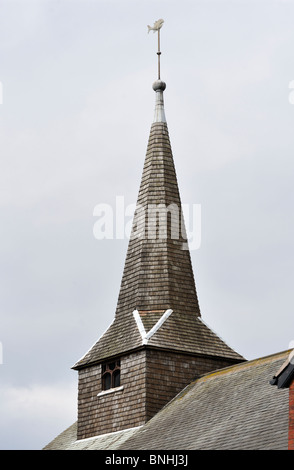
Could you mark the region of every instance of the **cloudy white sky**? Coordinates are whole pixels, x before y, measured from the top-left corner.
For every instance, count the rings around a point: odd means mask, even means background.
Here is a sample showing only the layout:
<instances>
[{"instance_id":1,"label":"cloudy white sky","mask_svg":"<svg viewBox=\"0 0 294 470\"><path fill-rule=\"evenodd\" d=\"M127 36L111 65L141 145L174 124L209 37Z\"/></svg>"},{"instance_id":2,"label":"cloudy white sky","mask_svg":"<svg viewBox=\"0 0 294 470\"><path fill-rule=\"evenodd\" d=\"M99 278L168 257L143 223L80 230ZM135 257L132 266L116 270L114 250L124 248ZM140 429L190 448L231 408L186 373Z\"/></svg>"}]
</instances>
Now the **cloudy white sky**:
<instances>
[{"instance_id":1,"label":"cloudy white sky","mask_svg":"<svg viewBox=\"0 0 294 470\"><path fill-rule=\"evenodd\" d=\"M294 112L289 85L294 78L294 1L127 0L0 0L0 81L3 86L3 102L0 106L0 235L0 339L2 350L0 369L0 449L39 449L76 420L77 373L70 368L93 344L113 320L128 240L97 240L93 235L93 209L99 203L114 204L117 196L124 196L127 205L136 201L154 107L152 84L156 77L156 35L147 34L147 25L162 17L165 21L161 34L162 78L166 82L165 107L182 200L186 204L202 204L202 240L200 248L191 252L203 320L229 344L248 359L268 355L294 346L293 293L293 230Z\"/></svg>"}]
</instances>

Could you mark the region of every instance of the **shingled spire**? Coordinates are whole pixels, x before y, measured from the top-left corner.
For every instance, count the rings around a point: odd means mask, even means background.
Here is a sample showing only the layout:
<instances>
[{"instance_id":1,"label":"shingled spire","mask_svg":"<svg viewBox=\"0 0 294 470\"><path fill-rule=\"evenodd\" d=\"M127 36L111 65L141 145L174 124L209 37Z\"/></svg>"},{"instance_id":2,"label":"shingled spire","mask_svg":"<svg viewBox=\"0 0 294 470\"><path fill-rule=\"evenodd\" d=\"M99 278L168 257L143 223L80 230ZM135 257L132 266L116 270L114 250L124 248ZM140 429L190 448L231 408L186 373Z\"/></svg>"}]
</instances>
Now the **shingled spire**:
<instances>
[{"instance_id":1,"label":"shingled spire","mask_svg":"<svg viewBox=\"0 0 294 470\"><path fill-rule=\"evenodd\" d=\"M196 376L243 360L243 358L228 346L204 324L201 317L183 219L181 203L172 152L165 115L163 94L166 86L158 73L158 80L152 85L155 92L155 110L149 138L137 203L114 320L108 329L90 350L74 366L79 372L78 423L78 439L84 438L137 426L146 422ZM156 22L153 29L159 30L163 23Z\"/></svg>"},{"instance_id":2,"label":"shingled spire","mask_svg":"<svg viewBox=\"0 0 294 470\"><path fill-rule=\"evenodd\" d=\"M92 363L133 350L147 344L143 337L153 328L154 334L148 336L148 345L191 353L203 354L234 359L240 359L239 355L229 347L202 322L186 235L176 174L164 109L163 93L166 87L164 81L158 80L152 85L156 94L154 118L151 128L132 230L127 252L115 317L114 321L106 332L91 349L74 367L79 368ZM166 320L162 322L164 313L168 311L170 315L165 315Z\"/></svg>"},{"instance_id":3,"label":"shingled spire","mask_svg":"<svg viewBox=\"0 0 294 470\"><path fill-rule=\"evenodd\" d=\"M163 93L165 86L164 82L156 82L153 87L156 91L155 120L151 127L150 135L147 150L131 238L128 249L118 302L116 316L124 316L132 308L136 308L140 311L158 311L170 309L183 312L191 312L200 315L189 251L183 223L181 203L167 126L164 120Z\"/></svg>"}]
</instances>

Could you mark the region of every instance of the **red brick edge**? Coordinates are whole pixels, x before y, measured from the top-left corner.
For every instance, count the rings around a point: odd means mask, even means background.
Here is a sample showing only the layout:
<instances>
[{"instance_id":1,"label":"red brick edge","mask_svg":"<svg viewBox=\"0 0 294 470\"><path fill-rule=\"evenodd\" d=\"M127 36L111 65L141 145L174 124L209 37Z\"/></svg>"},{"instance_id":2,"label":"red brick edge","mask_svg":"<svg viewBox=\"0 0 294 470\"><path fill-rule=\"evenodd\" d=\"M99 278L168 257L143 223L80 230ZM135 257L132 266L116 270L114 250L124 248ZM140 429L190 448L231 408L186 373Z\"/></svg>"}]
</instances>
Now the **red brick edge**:
<instances>
[{"instance_id":1,"label":"red brick edge","mask_svg":"<svg viewBox=\"0 0 294 470\"><path fill-rule=\"evenodd\" d=\"M289 419L288 438L288 450L294 450L294 380L292 380L292 382L289 388Z\"/></svg>"}]
</instances>

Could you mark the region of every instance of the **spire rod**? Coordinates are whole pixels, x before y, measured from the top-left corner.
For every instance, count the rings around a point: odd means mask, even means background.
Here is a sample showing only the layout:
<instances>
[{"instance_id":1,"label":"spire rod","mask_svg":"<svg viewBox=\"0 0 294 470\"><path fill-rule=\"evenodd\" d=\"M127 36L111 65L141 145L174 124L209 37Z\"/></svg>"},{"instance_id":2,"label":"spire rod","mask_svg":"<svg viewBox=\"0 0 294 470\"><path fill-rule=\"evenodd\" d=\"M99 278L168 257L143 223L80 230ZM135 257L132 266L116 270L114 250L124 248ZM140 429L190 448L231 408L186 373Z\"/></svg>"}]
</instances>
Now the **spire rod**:
<instances>
[{"instance_id":1,"label":"spire rod","mask_svg":"<svg viewBox=\"0 0 294 470\"><path fill-rule=\"evenodd\" d=\"M161 53L160 48L160 29L158 29L158 53L157 51L158 59L158 80L160 80L160 57Z\"/></svg>"},{"instance_id":2,"label":"spire rod","mask_svg":"<svg viewBox=\"0 0 294 470\"><path fill-rule=\"evenodd\" d=\"M158 34L158 53L157 51L158 59L158 80L160 80L160 57L161 53L160 48L160 30L164 22L164 20L162 19L160 19L156 21L155 22L153 26L154 27L147 25L148 29L148 34L151 30L155 33L157 30Z\"/></svg>"}]
</instances>

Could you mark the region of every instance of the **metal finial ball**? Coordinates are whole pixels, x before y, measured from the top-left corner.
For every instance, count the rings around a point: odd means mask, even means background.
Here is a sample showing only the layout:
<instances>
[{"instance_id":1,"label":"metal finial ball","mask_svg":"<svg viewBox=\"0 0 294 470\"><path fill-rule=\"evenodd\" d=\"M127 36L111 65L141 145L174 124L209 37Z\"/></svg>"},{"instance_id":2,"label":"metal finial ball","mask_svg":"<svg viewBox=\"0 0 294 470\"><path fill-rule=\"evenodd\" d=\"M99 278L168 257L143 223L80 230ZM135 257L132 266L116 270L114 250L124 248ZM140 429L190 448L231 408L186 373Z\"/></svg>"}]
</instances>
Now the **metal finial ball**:
<instances>
[{"instance_id":1,"label":"metal finial ball","mask_svg":"<svg viewBox=\"0 0 294 470\"><path fill-rule=\"evenodd\" d=\"M166 83L161 80L158 80L153 83L152 87L154 91L164 91L166 88Z\"/></svg>"}]
</instances>

